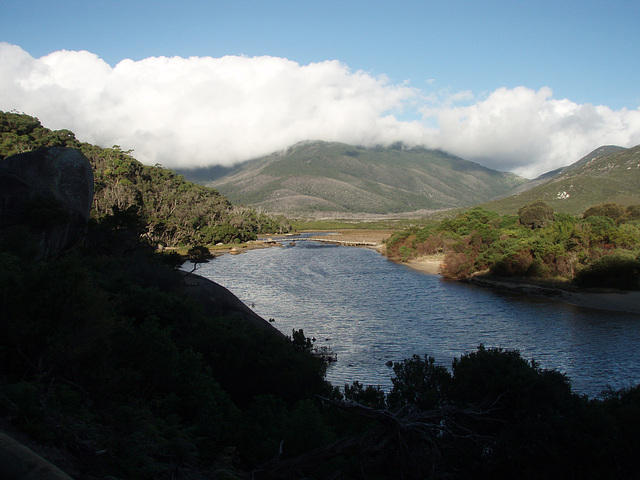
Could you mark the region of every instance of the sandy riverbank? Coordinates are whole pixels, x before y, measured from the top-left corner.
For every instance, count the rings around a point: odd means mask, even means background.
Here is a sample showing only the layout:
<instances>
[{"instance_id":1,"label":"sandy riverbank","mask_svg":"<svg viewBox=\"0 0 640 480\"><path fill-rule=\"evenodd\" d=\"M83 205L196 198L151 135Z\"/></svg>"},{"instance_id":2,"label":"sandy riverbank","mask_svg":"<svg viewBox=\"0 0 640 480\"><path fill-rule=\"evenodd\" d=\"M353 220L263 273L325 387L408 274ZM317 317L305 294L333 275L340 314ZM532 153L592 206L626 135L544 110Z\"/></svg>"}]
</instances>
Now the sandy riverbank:
<instances>
[{"instance_id":1,"label":"sandy riverbank","mask_svg":"<svg viewBox=\"0 0 640 480\"><path fill-rule=\"evenodd\" d=\"M482 276L476 276L465 281L467 283L481 287L521 294L538 296L582 307L604 310L640 314L640 291L593 290L587 291L580 291L576 289L562 288L552 285L539 285L506 279L495 279ZM428 274L440 274L440 265L444 258L443 256L426 256L403 263L413 269Z\"/></svg>"},{"instance_id":2,"label":"sandy riverbank","mask_svg":"<svg viewBox=\"0 0 640 480\"><path fill-rule=\"evenodd\" d=\"M410 260L405 264L413 269L424 273L433 275L440 274L440 267L444 257L435 255L433 256L426 256L415 259Z\"/></svg>"},{"instance_id":3,"label":"sandy riverbank","mask_svg":"<svg viewBox=\"0 0 640 480\"><path fill-rule=\"evenodd\" d=\"M540 296L574 305L587 308L640 314L640 291L622 291L610 289L606 290L601 289L579 290L574 287L560 288L553 285L539 285L515 280L490 278L482 276L475 276L464 281L466 282L481 287L521 294Z\"/></svg>"}]
</instances>

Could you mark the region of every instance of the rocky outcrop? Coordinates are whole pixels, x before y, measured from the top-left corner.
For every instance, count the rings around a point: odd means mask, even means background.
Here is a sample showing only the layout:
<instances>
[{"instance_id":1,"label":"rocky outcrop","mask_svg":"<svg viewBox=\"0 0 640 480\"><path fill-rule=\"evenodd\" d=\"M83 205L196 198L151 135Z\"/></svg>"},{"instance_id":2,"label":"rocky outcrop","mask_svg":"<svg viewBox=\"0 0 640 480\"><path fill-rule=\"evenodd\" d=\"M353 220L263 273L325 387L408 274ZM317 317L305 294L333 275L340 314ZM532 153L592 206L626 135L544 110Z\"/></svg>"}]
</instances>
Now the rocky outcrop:
<instances>
[{"instance_id":1,"label":"rocky outcrop","mask_svg":"<svg viewBox=\"0 0 640 480\"><path fill-rule=\"evenodd\" d=\"M72 478L60 470L52 464L25 446L3 432L0 432L0 470L1 478L5 480L72 480Z\"/></svg>"},{"instance_id":2,"label":"rocky outcrop","mask_svg":"<svg viewBox=\"0 0 640 480\"><path fill-rule=\"evenodd\" d=\"M274 327L267 321L254 312L232 293L224 287L212 281L198 275L193 274L184 278L185 283L182 288L182 292L189 295L202 305L206 313L212 317L229 316L234 317L239 321L252 326L258 328L272 332L276 336L284 336L281 332Z\"/></svg>"},{"instance_id":3,"label":"rocky outcrop","mask_svg":"<svg viewBox=\"0 0 640 480\"><path fill-rule=\"evenodd\" d=\"M87 158L77 149L53 147L8 157L0 162L0 237L5 248L10 248L25 257L41 260L53 257L74 247L82 239L85 232L93 198L94 186L92 168Z\"/></svg>"}]
</instances>

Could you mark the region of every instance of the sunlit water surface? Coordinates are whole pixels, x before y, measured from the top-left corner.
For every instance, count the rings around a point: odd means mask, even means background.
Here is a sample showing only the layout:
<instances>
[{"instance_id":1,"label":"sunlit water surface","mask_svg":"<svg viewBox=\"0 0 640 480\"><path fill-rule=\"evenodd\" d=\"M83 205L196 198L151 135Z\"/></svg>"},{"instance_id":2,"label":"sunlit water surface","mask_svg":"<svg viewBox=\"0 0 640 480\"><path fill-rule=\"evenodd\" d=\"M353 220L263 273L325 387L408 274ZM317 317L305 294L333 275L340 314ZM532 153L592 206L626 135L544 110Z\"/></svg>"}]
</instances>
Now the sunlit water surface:
<instances>
[{"instance_id":1,"label":"sunlit water surface","mask_svg":"<svg viewBox=\"0 0 640 480\"><path fill-rule=\"evenodd\" d=\"M249 251L240 255L223 255L200 267L197 273L226 287L263 318L274 320L273 325L288 336L293 330L303 328L306 336L315 338L317 346L329 346L337 355L337 361L328 368L327 379L333 384L341 387L356 380L364 384L377 385L388 391L393 372L386 362L404 360L414 354L434 356L438 363L449 366L453 358L475 350L480 345L519 350L526 359L535 359L542 367L564 372L570 377L574 391L594 396L610 385L614 389L640 384L640 315L580 308L548 299L505 293L443 280L440 276L423 274L389 261L375 251L363 248L341 247L309 241L297 241L296 245Z\"/></svg>"}]
</instances>

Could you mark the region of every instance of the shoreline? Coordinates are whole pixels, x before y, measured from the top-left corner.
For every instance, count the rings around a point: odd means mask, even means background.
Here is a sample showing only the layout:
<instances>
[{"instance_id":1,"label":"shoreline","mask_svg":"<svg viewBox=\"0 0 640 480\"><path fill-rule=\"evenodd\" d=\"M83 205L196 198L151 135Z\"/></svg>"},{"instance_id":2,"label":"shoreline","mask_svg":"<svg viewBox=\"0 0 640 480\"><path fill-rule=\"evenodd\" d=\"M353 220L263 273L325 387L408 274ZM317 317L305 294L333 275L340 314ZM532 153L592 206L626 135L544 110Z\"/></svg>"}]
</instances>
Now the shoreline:
<instances>
[{"instance_id":1,"label":"shoreline","mask_svg":"<svg viewBox=\"0 0 640 480\"><path fill-rule=\"evenodd\" d=\"M573 288L564 288L551 284L538 284L515 279L501 278L492 278L480 275L476 275L460 281L471 285L518 294L538 296L584 308L630 313L640 315L640 291L602 290L580 290ZM441 256L427 256L411 260L407 262L397 262L423 273L433 275L440 274L440 265L445 257Z\"/></svg>"},{"instance_id":2,"label":"shoreline","mask_svg":"<svg viewBox=\"0 0 640 480\"><path fill-rule=\"evenodd\" d=\"M572 290L551 286L545 286L514 280L499 278L484 278L480 276L475 276L462 281L471 285L514 293L544 297L554 301L558 301L580 307L600 310L629 313L640 315L640 291L604 290L593 291L587 290Z\"/></svg>"},{"instance_id":3,"label":"shoreline","mask_svg":"<svg viewBox=\"0 0 640 480\"><path fill-rule=\"evenodd\" d=\"M421 257L404 262L399 262L406 265L412 269L426 274L433 275L440 275L441 273L440 267L443 260L445 256L438 255L428 256Z\"/></svg>"},{"instance_id":4,"label":"shoreline","mask_svg":"<svg viewBox=\"0 0 640 480\"><path fill-rule=\"evenodd\" d=\"M481 275L476 275L460 281L474 286L517 294L541 297L585 308L628 313L640 315L640 291L626 291L608 290L604 291L578 290L574 288L562 288L557 285L549 284L537 284L533 282L527 282L520 279L492 278ZM345 245L353 243L356 248L367 248L375 250L390 261L406 266L415 271L429 275L441 275L440 267L445 255L430 255L417 258L404 262L398 259L393 259L386 256L384 240L390 237L392 231L384 230L336 230L330 232L335 234L334 239ZM289 240L294 241L297 234L284 234L260 239L236 246L228 245L210 248L211 253L215 255L230 254L239 254L250 250L282 246Z\"/></svg>"}]
</instances>

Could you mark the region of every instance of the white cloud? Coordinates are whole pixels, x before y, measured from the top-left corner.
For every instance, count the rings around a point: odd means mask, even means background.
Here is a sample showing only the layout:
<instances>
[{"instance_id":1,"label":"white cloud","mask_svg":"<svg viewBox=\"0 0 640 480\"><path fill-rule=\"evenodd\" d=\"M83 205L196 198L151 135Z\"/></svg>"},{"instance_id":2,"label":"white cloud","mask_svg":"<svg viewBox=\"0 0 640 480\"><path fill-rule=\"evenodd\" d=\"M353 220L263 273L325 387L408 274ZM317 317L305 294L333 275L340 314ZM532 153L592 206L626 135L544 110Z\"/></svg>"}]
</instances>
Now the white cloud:
<instances>
[{"instance_id":1,"label":"white cloud","mask_svg":"<svg viewBox=\"0 0 640 480\"><path fill-rule=\"evenodd\" d=\"M522 86L512 89L500 88L491 93L487 98L467 106L457 107L448 104L441 108L433 108L426 110L427 115L434 116L439 120L438 146L444 150L498 170L511 171L530 178L559 167L571 164L601 145L610 144L630 147L640 144L640 109L614 111L605 106L581 105L566 99L559 100L553 99L551 89L543 88L537 91Z\"/></svg>"},{"instance_id":2,"label":"white cloud","mask_svg":"<svg viewBox=\"0 0 640 480\"><path fill-rule=\"evenodd\" d=\"M351 72L346 65L336 61L329 61L302 66L289 60L273 57L239 57L150 58L140 61L124 60L112 68L98 57L88 52L58 51L36 60L18 47L3 43L0 47L0 108L4 110L16 109L38 117L46 127L72 129L80 139L108 146L115 144L134 149L136 157L147 164L161 163L168 167L230 164L285 148L301 140L314 139L334 140L359 144L392 143L398 135L409 138L423 133L416 126L398 121L390 112L400 111L418 92L407 86L390 85L386 78L377 78L362 72Z\"/></svg>"},{"instance_id":3,"label":"white cloud","mask_svg":"<svg viewBox=\"0 0 640 480\"><path fill-rule=\"evenodd\" d=\"M509 170L530 177L572 162L604 143L630 146L640 143L640 110L612 110L605 106L579 105L567 100L554 100L548 87L537 91L522 87L496 90L483 99L476 100L471 92L424 92L404 84L392 85L385 77L375 77L361 71L353 72L338 60L302 65L279 57L154 57L139 61L125 60L112 67L91 52L58 51L36 60L18 46L0 42L0 110L16 109L38 117L47 128L66 128L74 131L79 139L105 146L116 144L135 151L135 157L148 164L161 163L170 168L233 164L287 147L301 140L318 139L363 145L386 144L401 140L408 144L436 147L500 170ZM401 121L402 112L418 110L424 115L424 121Z\"/></svg>"}]
</instances>

